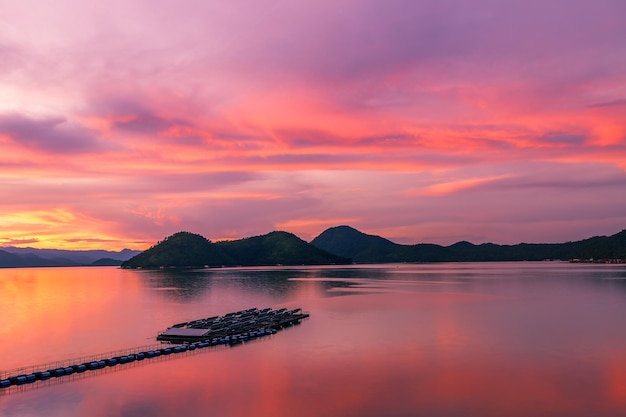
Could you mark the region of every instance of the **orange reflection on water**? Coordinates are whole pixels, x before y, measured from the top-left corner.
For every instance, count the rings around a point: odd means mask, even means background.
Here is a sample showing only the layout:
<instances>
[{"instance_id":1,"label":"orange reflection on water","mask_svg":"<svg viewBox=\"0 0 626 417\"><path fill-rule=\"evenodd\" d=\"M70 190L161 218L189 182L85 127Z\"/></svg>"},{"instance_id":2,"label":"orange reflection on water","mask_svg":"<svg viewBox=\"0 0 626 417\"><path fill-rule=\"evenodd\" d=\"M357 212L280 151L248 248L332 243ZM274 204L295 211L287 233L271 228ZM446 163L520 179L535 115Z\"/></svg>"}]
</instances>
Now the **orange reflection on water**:
<instances>
[{"instance_id":1,"label":"orange reflection on water","mask_svg":"<svg viewBox=\"0 0 626 417\"><path fill-rule=\"evenodd\" d=\"M0 329L0 355L3 359L3 369L36 364L74 356L90 354L129 346L116 342L116 338L124 340L124 335L132 336L135 331L120 323L133 319L133 310L139 310L142 306L129 302L124 309L115 308L126 300L135 300L142 286L129 275L123 282L110 275L116 271L109 268L36 268L21 270L3 270L0 280L0 309L5 312Z\"/></svg>"},{"instance_id":2,"label":"orange reflection on water","mask_svg":"<svg viewBox=\"0 0 626 417\"><path fill-rule=\"evenodd\" d=\"M607 388L606 393L608 401L624 406L626 409L626 354L623 352L613 352L613 354L607 356L605 372L606 372L606 384Z\"/></svg>"}]
</instances>

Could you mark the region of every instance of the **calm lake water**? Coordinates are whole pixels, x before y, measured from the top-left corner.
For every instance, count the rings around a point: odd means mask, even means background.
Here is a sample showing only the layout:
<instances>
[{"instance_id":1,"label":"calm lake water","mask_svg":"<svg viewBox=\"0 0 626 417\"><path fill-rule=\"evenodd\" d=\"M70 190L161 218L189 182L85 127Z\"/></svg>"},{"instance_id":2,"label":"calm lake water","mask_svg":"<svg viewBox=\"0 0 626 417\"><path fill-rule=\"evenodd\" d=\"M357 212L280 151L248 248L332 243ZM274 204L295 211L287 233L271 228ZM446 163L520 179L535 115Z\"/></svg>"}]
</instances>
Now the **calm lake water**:
<instances>
[{"instance_id":1,"label":"calm lake water","mask_svg":"<svg viewBox=\"0 0 626 417\"><path fill-rule=\"evenodd\" d=\"M596 416L626 416L626 266L570 264L553 262L521 263L476 263L331 267L225 269L196 271L131 271L109 268L0 269L0 372L17 367L156 343L155 335L171 324L254 307L301 307L310 313L310 319L274 335L232 347L213 348L71 376L0 391L0 416L225 416Z\"/></svg>"}]
</instances>

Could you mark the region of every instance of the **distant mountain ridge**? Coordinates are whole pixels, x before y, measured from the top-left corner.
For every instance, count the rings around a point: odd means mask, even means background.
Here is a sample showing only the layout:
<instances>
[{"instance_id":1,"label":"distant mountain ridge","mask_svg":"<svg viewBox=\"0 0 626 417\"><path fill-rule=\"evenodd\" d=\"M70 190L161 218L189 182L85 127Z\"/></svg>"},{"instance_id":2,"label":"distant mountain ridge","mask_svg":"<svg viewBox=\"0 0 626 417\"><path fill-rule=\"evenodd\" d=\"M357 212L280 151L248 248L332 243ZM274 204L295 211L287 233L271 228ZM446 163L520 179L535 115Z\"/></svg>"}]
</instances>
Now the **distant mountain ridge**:
<instances>
[{"instance_id":1,"label":"distant mountain ridge","mask_svg":"<svg viewBox=\"0 0 626 417\"><path fill-rule=\"evenodd\" d=\"M328 229L315 238L310 244L335 254L351 258L356 263L426 262L461 261L473 262L484 261L534 261L547 259L564 260L579 259L583 260L596 259L626 259L626 229L612 236L598 236L580 241L554 244L532 244L522 243L514 245L499 245L491 243L476 245L464 241L448 246L429 244L400 245L378 236L365 234L349 226L336 226Z\"/></svg>"},{"instance_id":2,"label":"distant mountain ridge","mask_svg":"<svg viewBox=\"0 0 626 417\"><path fill-rule=\"evenodd\" d=\"M48 249L25 248L9 247L0 247L0 268L21 267L50 267L73 266L89 266L104 265L119 266L124 261L141 252L135 250L125 249L121 251L93 250L70 250Z\"/></svg>"},{"instance_id":3,"label":"distant mountain ridge","mask_svg":"<svg viewBox=\"0 0 626 417\"><path fill-rule=\"evenodd\" d=\"M121 268L148 268L241 266L297 265L350 264L351 260L330 253L318 248L287 232L277 231L265 235L252 237L231 241L225 241L213 243L201 235L185 232L179 232L166 238L149 249L124 262Z\"/></svg>"},{"instance_id":4,"label":"distant mountain ridge","mask_svg":"<svg viewBox=\"0 0 626 417\"><path fill-rule=\"evenodd\" d=\"M205 266L302 265L361 263L427 262L532 261L549 259L560 260L621 260L626 262L626 229L611 236L597 236L579 241L553 244L530 244L502 245L487 243L477 245L464 241L448 246L429 244L401 245L379 236L366 234L346 225L328 228L309 243L288 232L276 231L265 235L213 243L204 237L187 232L178 232L144 252L125 249L119 252L100 250L86 250L80 251L7 247L0 247L0 267L33 267L107 265L111 266L157 268L163 266Z\"/></svg>"}]
</instances>

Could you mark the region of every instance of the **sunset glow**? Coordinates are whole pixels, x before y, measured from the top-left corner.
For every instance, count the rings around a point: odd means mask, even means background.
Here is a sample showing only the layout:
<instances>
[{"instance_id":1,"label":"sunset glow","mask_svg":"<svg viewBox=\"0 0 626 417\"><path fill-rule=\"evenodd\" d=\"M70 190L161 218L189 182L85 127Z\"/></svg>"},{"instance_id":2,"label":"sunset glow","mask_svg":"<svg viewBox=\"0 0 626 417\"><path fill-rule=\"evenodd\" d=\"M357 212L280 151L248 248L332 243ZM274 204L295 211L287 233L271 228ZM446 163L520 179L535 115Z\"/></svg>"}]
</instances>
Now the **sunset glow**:
<instances>
[{"instance_id":1,"label":"sunset glow","mask_svg":"<svg viewBox=\"0 0 626 417\"><path fill-rule=\"evenodd\" d=\"M560 242L616 233L626 227L626 25L626 3L610 0L531 0L523 2L439 0L352 0L303 2L234 0L227 2L98 2L67 0L50 3L0 0L0 245L72 249L144 249L174 232L185 230L216 240L261 235L280 228L309 241L328 227L344 224L403 243L450 244L464 239L476 243Z\"/></svg>"}]
</instances>

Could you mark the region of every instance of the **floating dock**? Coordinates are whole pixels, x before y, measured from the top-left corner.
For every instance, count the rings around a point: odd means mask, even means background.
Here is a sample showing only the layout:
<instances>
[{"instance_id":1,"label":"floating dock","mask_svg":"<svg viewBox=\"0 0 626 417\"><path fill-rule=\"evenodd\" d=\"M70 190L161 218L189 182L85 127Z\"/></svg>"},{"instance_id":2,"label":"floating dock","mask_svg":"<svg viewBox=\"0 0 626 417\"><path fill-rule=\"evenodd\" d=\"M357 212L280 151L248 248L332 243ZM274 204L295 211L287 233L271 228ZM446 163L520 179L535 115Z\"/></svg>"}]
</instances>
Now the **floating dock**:
<instances>
[{"instance_id":1,"label":"floating dock","mask_svg":"<svg viewBox=\"0 0 626 417\"><path fill-rule=\"evenodd\" d=\"M167 345L133 348L108 354L93 355L75 360L67 360L51 363L20 368L15 370L0 372L0 390L65 376L146 360L164 355L176 354L219 345L233 345L277 333L281 329L297 324L310 316L299 308L291 310L284 308L274 310L270 308L262 309L253 308L245 310L174 325L158 335L157 340L176 345Z\"/></svg>"},{"instance_id":2,"label":"floating dock","mask_svg":"<svg viewBox=\"0 0 626 417\"><path fill-rule=\"evenodd\" d=\"M217 340L225 338L231 343L239 341L243 341L270 333L275 333L282 328L297 324L302 320L309 317L308 313L303 312L300 308L289 310L285 308L274 310L270 308L261 309L253 308L219 316L215 316L188 322L176 324L159 334L157 340L175 343L186 343L204 340Z\"/></svg>"}]
</instances>

